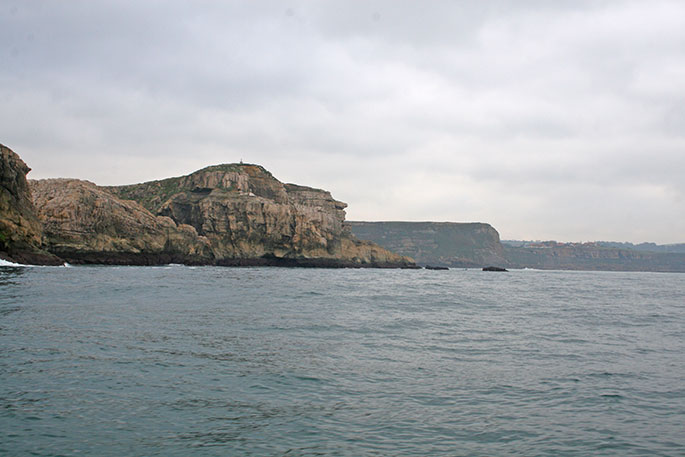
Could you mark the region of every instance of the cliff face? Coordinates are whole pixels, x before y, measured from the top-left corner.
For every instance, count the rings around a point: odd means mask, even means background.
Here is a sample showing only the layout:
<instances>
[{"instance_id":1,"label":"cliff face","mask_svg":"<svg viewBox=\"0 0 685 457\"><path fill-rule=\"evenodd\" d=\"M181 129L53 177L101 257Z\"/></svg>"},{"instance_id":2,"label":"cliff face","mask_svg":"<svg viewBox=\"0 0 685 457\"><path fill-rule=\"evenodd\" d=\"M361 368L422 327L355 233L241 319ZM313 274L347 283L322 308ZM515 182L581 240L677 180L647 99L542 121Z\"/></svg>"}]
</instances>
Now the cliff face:
<instances>
[{"instance_id":1,"label":"cliff face","mask_svg":"<svg viewBox=\"0 0 685 457\"><path fill-rule=\"evenodd\" d=\"M64 259L76 263L131 264L150 264L175 262L204 263L211 259L207 240L199 236L192 227L177 224L169 218L153 215L136 202L121 200L90 182L72 179L49 179L31 182L34 203L39 210L44 226L44 233L47 249Z\"/></svg>"},{"instance_id":2,"label":"cliff face","mask_svg":"<svg viewBox=\"0 0 685 457\"><path fill-rule=\"evenodd\" d=\"M418 264L425 265L463 267L480 267L488 265L504 266L509 264L497 232L490 224L478 223L419 222L363 222L351 221L345 223L357 237L370 240L392 251L414 258Z\"/></svg>"},{"instance_id":3,"label":"cliff face","mask_svg":"<svg viewBox=\"0 0 685 457\"><path fill-rule=\"evenodd\" d=\"M209 167L186 176L133 185L103 188L86 181L57 179L32 181L33 199L43 222L46 244L50 251L71 262L124 264L183 263L233 265L345 266L398 267L414 265L411 260L392 253L372 243L357 240L344 228L345 204L333 199L328 191L282 183L260 166L234 164Z\"/></svg>"},{"instance_id":4,"label":"cliff face","mask_svg":"<svg viewBox=\"0 0 685 457\"><path fill-rule=\"evenodd\" d=\"M42 228L31 199L31 195L26 176L30 169L15 152L0 144L0 257L9 260L20 263L57 264L61 261L41 249L42 237Z\"/></svg>"},{"instance_id":5,"label":"cliff face","mask_svg":"<svg viewBox=\"0 0 685 457\"><path fill-rule=\"evenodd\" d=\"M412 265L411 260L392 253L373 244L356 240L344 227L345 203L334 200L329 192L302 186L281 183L262 167L248 164L231 164L208 167L186 176L133 185L106 188L109 192L121 198L135 200L155 214L167 217L179 224L187 224L208 240L214 260L220 264L241 264L257 259L276 264L379 266L395 266Z\"/></svg>"}]
</instances>

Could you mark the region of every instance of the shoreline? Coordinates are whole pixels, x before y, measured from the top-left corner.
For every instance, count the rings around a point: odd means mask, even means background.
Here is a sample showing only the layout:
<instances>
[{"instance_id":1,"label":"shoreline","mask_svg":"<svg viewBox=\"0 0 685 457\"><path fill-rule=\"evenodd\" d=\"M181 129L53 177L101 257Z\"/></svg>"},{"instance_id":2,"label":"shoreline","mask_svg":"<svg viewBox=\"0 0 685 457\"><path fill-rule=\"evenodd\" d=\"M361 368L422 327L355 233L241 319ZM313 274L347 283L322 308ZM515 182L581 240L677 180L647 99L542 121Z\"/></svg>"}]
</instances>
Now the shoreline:
<instances>
[{"instance_id":1,"label":"shoreline","mask_svg":"<svg viewBox=\"0 0 685 457\"><path fill-rule=\"evenodd\" d=\"M235 258L213 259L191 258L170 253L151 254L147 253L88 252L83 253L78 252L66 255L44 256L24 256L0 254L0 259L13 263L17 266L61 266L65 264L74 265L129 266L161 266L173 264L192 266L259 267L316 268L334 269L339 268L369 268L392 269L419 269L423 268L412 263L378 262L359 262L330 258L310 258L306 259L288 258L278 258L269 256L254 258Z\"/></svg>"}]
</instances>

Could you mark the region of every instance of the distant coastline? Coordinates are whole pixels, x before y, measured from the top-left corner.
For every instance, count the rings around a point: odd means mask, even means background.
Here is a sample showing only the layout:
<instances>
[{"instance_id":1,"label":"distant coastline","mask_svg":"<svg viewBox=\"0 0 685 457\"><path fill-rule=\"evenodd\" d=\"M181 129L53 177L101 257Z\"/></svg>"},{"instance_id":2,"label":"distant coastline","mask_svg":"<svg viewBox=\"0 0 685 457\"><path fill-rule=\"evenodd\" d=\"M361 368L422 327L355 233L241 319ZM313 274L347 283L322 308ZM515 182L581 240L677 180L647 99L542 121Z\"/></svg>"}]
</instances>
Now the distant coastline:
<instances>
[{"instance_id":1,"label":"distant coastline","mask_svg":"<svg viewBox=\"0 0 685 457\"><path fill-rule=\"evenodd\" d=\"M427 222L373 222L351 221L347 223L354 234L361 238L367 239L395 252L414 258L419 265L430 265L460 268L475 268L491 264L509 268L528 268L552 270L639 271L670 272L685 272L685 244L661 245L646 243L635 245L628 243L605 242L587 243L559 243L554 241L536 242L500 240L499 233L490 224L476 223Z\"/></svg>"},{"instance_id":2,"label":"distant coastline","mask_svg":"<svg viewBox=\"0 0 685 457\"><path fill-rule=\"evenodd\" d=\"M282 183L260 165L239 163L210 166L188 175L132 185L103 187L78 179L51 179L27 181L26 176L30 169L15 152L0 144L0 259L21 264L58 265L64 264L153 265L176 263L192 265L310 267L317 268L416 268L421 266L471 268L486 267L547 269L685 272L685 244L665 245L610 242L576 243L501 241L497 229L486 223L422 222L366 222L345 220L345 203L335 200L328 191L299 185Z\"/></svg>"}]
</instances>

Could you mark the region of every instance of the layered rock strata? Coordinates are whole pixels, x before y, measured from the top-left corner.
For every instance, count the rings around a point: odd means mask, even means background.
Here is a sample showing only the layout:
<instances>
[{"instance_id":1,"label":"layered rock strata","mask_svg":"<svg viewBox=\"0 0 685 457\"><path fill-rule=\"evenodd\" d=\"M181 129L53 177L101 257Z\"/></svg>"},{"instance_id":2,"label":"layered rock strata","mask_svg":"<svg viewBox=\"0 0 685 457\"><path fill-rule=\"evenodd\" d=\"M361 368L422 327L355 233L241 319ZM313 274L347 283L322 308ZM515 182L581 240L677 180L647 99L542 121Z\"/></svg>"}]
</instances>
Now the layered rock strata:
<instances>
[{"instance_id":1,"label":"layered rock strata","mask_svg":"<svg viewBox=\"0 0 685 457\"><path fill-rule=\"evenodd\" d=\"M209 167L186 176L126 186L99 187L91 182L69 179L32 180L33 200L43 224L45 244L51 252L72 263L137 264L181 263L192 264L309 266L322 267L413 267L413 260L390 252L373 243L356 239L344 226L345 204L333 199L329 192L302 186L281 183L262 167L248 164L231 164Z\"/></svg>"},{"instance_id":2,"label":"layered rock strata","mask_svg":"<svg viewBox=\"0 0 685 457\"><path fill-rule=\"evenodd\" d=\"M127 186L107 187L108 191L120 198L135 200L155 214L168 217L175 222L193 227L199 236L207 238L215 262L220 265L255 264L312 266L346 266L407 267L414 265L412 260L395 254L372 243L358 240L344 226L346 204L336 200L326 191L298 185L281 183L261 166L248 164L229 164L208 167L186 176Z\"/></svg>"},{"instance_id":3,"label":"layered rock strata","mask_svg":"<svg viewBox=\"0 0 685 457\"><path fill-rule=\"evenodd\" d=\"M208 241L202 237L190 226L176 223L168 217L155 216L138 203L119 199L91 182L73 179L48 179L31 182L35 206L39 208L44 227L44 234L47 250L72 263L137 264L141 265L180 262L199 264L211 262L212 258Z\"/></svg>"}]
</instances>

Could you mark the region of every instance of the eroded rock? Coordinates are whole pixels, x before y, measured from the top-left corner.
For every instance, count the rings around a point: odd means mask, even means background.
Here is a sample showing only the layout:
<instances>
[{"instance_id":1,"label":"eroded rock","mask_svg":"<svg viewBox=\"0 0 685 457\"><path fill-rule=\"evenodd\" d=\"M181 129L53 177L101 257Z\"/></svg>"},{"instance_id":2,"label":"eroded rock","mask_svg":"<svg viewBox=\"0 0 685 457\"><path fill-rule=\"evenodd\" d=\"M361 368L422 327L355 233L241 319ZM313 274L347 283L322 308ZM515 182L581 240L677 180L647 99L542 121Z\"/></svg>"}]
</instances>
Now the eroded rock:
<instances>
[{"instance_id":1,"label":"eroded rock","mask_svg":"<svg viewBox=\"0 0 685 457\"><path fill-rule=\"evenodd\" d=\"M35 208L32 202L30 190L26 177L30 169L15 152L0 144L0 258L19 263L40 264L60 264L60 260L42 249L42 227Z\"/></svg>"},{"instance_id":2,"label":"eroded rock","mask_svg":"<svg viewBox=\"0 0 685 457\"><path fill-rule=\"evenodd\" d=\"M212 259L208 241L198 235L194 228L177 224L168 217L155 216L136 202L122 200L90 182L76 179L48 179L31 182L34 203L43 222L46 246L51 252L72 263L135 264L155 264L175 262L194 263L209 263Z\"/></svg>"}]
</instances>

